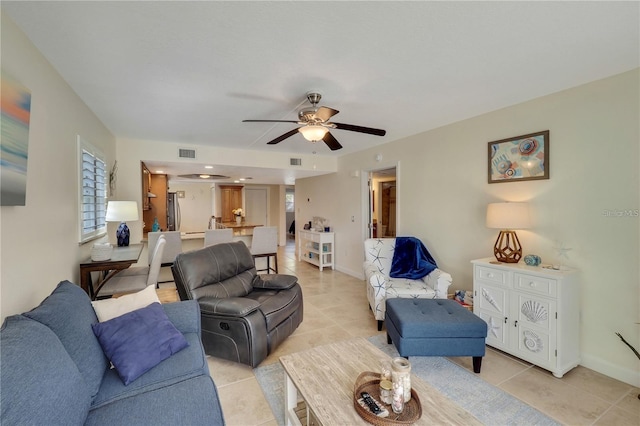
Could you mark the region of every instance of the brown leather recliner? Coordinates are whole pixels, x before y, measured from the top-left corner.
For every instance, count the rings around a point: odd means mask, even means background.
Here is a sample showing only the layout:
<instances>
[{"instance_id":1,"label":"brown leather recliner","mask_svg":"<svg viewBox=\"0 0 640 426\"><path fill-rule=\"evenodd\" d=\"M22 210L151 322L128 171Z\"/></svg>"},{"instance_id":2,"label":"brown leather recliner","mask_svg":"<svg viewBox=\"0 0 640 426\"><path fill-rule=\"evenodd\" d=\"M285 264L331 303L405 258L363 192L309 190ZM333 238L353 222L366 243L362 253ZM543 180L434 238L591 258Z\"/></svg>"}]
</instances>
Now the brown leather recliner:
<instances>
[{"instance_id":1,"label":"brown leather recliner","mask_svg":"<svg viewBox=\"0 0 640 426\"><path fill-rule=\"evenodd\" d=\"M303 301L302 292L295 276L280 274L257 275L254 260L247 246L241 242L219 244L179 254L173 263L172 271L178 292L181 300L193 299L198 301L201 313L203 345L207 354L256 367L263 360L287 337L293 333L303 319Z\"/></svg>"}]
</instances>

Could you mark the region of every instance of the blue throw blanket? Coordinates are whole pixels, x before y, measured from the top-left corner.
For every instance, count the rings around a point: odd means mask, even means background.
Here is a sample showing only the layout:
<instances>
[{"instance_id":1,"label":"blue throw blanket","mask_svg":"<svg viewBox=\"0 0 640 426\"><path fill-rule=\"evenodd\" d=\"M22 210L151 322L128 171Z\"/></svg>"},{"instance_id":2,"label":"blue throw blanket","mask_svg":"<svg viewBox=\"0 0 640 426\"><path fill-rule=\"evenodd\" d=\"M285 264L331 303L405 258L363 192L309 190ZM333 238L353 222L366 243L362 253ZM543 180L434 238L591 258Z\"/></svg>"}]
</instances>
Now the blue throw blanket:
<instances>
[{"instance_id":1,"label":"blue throw blanket","mask_svg":"<svg viewBox=\"0 0 640 426\"><path fill-rule=\"evenodd\" d=\"M419 279L427 275L437 268L437 264L424 245L420 240L414 237L396 237L396 243L389 277L396 278Z\"/></svg>"}]
</instances>

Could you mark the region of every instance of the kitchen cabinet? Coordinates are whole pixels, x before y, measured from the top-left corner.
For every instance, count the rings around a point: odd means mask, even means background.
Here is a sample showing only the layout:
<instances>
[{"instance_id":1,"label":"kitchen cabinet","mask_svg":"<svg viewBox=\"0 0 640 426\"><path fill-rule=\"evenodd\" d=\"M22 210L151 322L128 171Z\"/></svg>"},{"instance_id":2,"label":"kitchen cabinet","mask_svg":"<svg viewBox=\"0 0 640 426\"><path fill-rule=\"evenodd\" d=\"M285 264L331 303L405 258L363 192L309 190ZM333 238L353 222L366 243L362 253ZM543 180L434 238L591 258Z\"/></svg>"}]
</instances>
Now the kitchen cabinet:
<instances>
[{"instance_id":1,"label":"kitchen cabinet","mask_svg":"<svg viewBox=\"0 0 640 426\"><path fill-rule=\"evenodd\" d=\"M167 196L168 182L167 175L163 174L150 174L151 188L153 188L153 193L156 197L147 197L149 208L143 211L143 219L144 225L143 232L151 232L154 220L157 218L161 230L168 230L167 217Z\"/></svg>"},{"instance_id":2,"label":"kitchen cabinet","mask_svg":"<svg viewBox=\"0 0 640 426\"><path fill-rule=\"evenodd\" d=\"M487 322L488 327L487 344L552 372L554 376L559 378L580 363L579 285L577 272L573 270L555 270L518 264L500 263L491 258L472 260L473 274L474 313Z\"/></svg>"},{"instance_id":3,"label":"kitchen cabinet","mask_svg":"<svg viewBox=\"0 0 640 426\"><path fill-rule=\"evenodd\" d=\"M299 260L305 261L319 267L321 272L325 266L333 268L334 246L334 232L320 232L305 230L299 230L297 235L298 243L298 256Z\"/></svg>"},{"instance_id":4,"label":"kitchen cabinet","mask_svg":"<svg viewBox=\"0 0 640 426\"><path fill-rule=\"evenodd\" d=\"M232 212L234 209L243 207L242 198L242 192L243 186L225 185L220 185L221 197L221 212L222 222L235 222L235 218Z\"/></svg>"}]
</instances>

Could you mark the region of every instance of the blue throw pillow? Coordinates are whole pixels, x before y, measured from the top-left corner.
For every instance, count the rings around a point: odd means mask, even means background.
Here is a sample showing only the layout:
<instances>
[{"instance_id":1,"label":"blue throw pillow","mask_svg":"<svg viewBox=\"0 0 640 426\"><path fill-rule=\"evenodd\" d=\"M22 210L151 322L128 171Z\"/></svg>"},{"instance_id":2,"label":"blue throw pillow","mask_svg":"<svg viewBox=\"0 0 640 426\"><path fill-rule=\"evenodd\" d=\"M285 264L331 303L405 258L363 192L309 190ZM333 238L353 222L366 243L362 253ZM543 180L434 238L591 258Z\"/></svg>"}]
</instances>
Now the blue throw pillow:
<instances>
[{"instance_id":1,"label":"blue throw pillow","mask_svg":"<svg viewBox=\"0 0 640 426\"><path fill-rule=\"evenodd\" d=\"M110 320L92 325L93 331L97 337L106 356L111 362L125 385L127 385L152 368L167 358L188 346L186 339L175 327L170 321L159 303L155 302L144 308L136 310Z\"/></svg>"}]
</instances>

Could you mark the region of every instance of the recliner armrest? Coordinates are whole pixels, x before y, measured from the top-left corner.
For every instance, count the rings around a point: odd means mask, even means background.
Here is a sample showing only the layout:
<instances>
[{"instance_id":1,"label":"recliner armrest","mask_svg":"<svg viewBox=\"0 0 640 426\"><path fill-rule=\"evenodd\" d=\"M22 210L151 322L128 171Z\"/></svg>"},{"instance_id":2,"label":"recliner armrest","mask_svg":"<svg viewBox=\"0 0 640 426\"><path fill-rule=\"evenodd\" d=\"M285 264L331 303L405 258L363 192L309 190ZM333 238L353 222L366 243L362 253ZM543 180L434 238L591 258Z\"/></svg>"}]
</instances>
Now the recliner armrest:
<instances>
[{"instance_id":1,"label":"recliner armrest","mask_svg":"<svg viewBox=\"0 0 640 426\"><path fill-rule=\"evenodd\" d=\"M265 274L263 275L257 275L252 284L254 288L259 289L264 289L283 290L288 289L292 287L298 282L298 278L296 276L284 274Z\"/></svg>"},{"instance_id":2,"label":"recliner armrest","mask_svg":"<svg viewBox=\"0 0 640 426\"><path fill-rule=\"evenodd\" d=\"M260 305L257 301L249 298L239 297L221 298L205 297L198 300L202 314L213 314L222 316L237 317L244 317L257 310Z\"/></svg>"}]
</instances>

